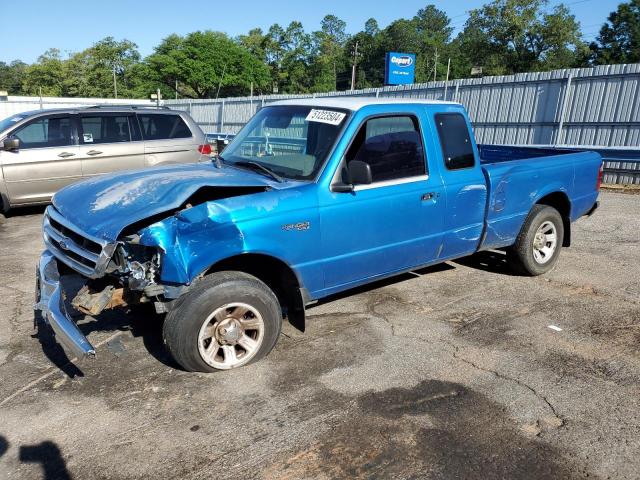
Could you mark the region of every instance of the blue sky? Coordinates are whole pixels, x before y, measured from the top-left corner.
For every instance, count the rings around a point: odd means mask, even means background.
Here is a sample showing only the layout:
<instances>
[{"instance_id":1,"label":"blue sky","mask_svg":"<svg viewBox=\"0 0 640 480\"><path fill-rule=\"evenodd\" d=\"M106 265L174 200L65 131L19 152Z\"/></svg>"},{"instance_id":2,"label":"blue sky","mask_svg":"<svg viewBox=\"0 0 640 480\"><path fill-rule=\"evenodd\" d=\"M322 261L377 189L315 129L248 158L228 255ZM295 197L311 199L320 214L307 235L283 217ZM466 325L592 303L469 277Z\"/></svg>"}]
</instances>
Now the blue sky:
<instances>
[{"instance_id":1,"label":"blue sky","mask_svg":"<svg viewBox=\"0 0 640 480\"><path fill-rule=\"evenodd\" d=\"M0 28L0 61L22 60L31 63L47 49L53 47L72 52L79 51L106 36L113 36L117 39L127 38L137 43L142 54L148 55L161 39L172 33L184 34L192 31L208 29L224 31L233 36L244 33L255 26L266 29L273 23L287 24L293 20L300 20L308 31L318 29L321 19L331 12L346 21L350 34L359 31L369 17L375 17L383 28L396 18L409 18L429 2L446 11L457 29L462 27L467 16L465 12L486 2L481 0L394 0L387 2L376 0L238 0L234 2L195 0L139 0L135 1L113 0L107 2L70 0L59 1L45 0L22 0L18 2L4 3L3 18ZM587 39L593 39L608 15L619 4L619 0L566 0L565 2L580 21ZM561 2L550 0L551 7Z\"/></svg>"}]
</instances>

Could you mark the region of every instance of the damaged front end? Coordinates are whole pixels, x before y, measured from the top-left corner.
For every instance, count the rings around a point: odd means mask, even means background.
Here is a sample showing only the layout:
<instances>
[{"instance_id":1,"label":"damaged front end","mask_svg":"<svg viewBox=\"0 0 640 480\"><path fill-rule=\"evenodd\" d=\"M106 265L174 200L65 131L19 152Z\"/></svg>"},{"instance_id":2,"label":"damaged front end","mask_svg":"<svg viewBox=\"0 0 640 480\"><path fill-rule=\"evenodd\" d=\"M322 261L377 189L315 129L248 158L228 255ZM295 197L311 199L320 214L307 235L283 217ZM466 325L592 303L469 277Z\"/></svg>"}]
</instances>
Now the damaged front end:
<instances>
[{"instance_id":1,"label":"damaged front end","mask_svg":"<svg viewBox=\"0 0 640 480\"><path fill-rule=\"evenodd\" d=\"M183 292L185 287L158 284L161 258L159 248L141 245L139 235L128 235L115 242L109 243L82 233L58 214L53 207L49 207L45 214L43 226L44 239L47 249L41 256L37 269L35 309L41 311L45 320L52 328L59 342L77 356L95 356L95 350L74 322L68 312L69 305L79 312L92 316L98 316L105 310L153 302L157 313L165 313L169 303ZM76 294L63 290L63 278L69 278L69 283L84 284Z\"/></svg>"},{"instance_id":2,"label":"damaged front end","mask_svg":"<svg viewBox=\"0 0 640 480\"><path fill-rule=\"evenodd\" d=\"M199 256L185 245L180 245L179 232L186 228L189 232L188 238L206 235L204 241L211 242L211 227L217 227L216 237L227 245L232 237L237 243L242 237L232 222L225 222L228 215L216 205L216 200L266 191L266 187L213 188L207 187L200 189L186 199L178 208L158 213L125 226L113 242L86 233L63 217L54 206L47 207L43 222L43 237L47 249L42 255L39 265L35 308L42 311L44 319L50 324L62 344L78 355L95 355L93 348L71 319L66 310L69 306L81 313L96 317L105 310L152 303L158 314L168 313L172 302L188 289L193 279L185 261L185 254L192 259ZM63 292L60 279L74 276L82 286L77 293ZM224 220L219 223L210 221L212 216ZM229 227L233 232L226 232ZM69 297L65 303L66 293Z\"/></svg>"}]
</instances>

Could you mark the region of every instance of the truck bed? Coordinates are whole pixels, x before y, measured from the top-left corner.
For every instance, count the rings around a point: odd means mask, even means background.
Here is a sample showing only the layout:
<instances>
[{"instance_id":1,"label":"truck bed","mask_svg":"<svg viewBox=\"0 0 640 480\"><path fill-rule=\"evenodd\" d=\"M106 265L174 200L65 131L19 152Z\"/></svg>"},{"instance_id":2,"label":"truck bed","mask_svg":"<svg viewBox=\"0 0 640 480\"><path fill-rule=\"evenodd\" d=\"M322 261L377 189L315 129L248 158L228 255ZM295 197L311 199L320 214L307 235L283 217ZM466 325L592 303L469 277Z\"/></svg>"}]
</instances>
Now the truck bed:
<instances>
[{"instance_id":1,"label":"truck bed","mask_svg":"<svg viewBox=\"0 0 640 480\"><path fill-rule=\"evenodd\" d=\"M554 192L566 196L568 212L564 212L570 221L574 221L589 211L595 203L598 193L595 188L602 159L598 153L564 149L491 145L479 145L481 167L487 179L488 199L486 223L486 234L481 249L498 248L511 245L525 220L533 202L537 201Z\"/></svg>"}]
</instances>

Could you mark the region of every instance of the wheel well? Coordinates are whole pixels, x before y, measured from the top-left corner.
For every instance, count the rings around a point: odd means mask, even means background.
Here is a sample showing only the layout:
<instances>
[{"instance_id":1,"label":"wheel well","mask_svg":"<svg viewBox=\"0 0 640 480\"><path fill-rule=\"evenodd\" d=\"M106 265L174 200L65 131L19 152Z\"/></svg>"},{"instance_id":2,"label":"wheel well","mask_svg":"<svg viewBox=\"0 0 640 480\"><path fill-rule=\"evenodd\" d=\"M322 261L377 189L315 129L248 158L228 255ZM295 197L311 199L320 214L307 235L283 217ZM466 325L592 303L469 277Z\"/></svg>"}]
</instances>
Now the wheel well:
<instances>
[{"instance_id":1,"label":"wheel well","mask_svg":"<svg viewBox=\"0 0 640 480\"><path fill-rule=\"evenodd\" d=\"M242 254L219 261L212 266L206 273L218 271L240 271L254 276L266 284L275 294L283 309L283 314L294 327L302 331L305 329L305 302L303 290L294 271L284 262L271 256L260 254Z\"/></svg>"},{"instance_id":2,"label":"wheel well","mask_svg":"<svg viewBox=\"0 0 640 480\"><path fill-rule=\"evenodd\" d=\"M569 199L565 193L561 192L555 192L545 196L538 200L537 204L549 206L555 208L560 214L563 220L564 231L565 233L563 241L563 247L569 247L571 243L571 223L570 219L571 209L571 204Z\"/></svg>"}]
</instances>

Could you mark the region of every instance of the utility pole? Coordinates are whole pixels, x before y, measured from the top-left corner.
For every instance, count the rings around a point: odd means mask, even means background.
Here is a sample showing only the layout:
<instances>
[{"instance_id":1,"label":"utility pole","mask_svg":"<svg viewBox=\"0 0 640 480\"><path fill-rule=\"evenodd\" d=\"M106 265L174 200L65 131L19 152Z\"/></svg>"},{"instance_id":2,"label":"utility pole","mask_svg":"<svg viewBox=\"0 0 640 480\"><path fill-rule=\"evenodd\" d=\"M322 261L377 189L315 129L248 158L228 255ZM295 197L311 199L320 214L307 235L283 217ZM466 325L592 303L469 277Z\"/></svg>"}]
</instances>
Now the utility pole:
<instances>
[{"instance_id":1,"label":"utility pole","mask_svg":"<svg viewBox=\"0 0 640 480\"><path fill-rule=\"evenodd\" d=\"M226 62L223 67L222 75L220 79L216 95L216 100L218 99L221 87L224 77L226 69Z\"/></svg>"},{"instance_id":2,"label":"utility pole","mask_svg":"<svg viewBox=\"0 0 640 480\"><path fill-rule=\"evenodd\" d=\"M451 60L449 57L447 67L447 69L446 79L445 84L444 99L446 102L447 98L447 94L449 77L450 73Z\"/></svg>"},{"instance_id":3,"label":"utility pole","mask_svg":"<svg viewBox=\"0 0 640 480\"><path fill-rule=\"evenodd\" d=\"M157 88L156 97L157 108L160 108L161 93L159 88Z\"/></svg>"},{"instance_id":4,"label":"utility pole","mask_svg":"<svg viewBox=\"0 0 640 480\"><path fill-rule=\"evenodd\" d=\"M176 78L175 83L175 100L179 99L178 98L178 81Z\"/></svg>"},{"instance_id":5,"label":"utility pole","mask_svg":"<svg viewBox=\"0 0 640 480\"><path fill-rule=\"evenodd\" d=\"M437 46L435 50L434 63L434 82L435 82L437 78L437 74L438 56L438 51Z\"/></svg>"},{"instance_id":6,"label":"utility pole","mask_svg":"<svg viewBox=\"0 0 640 480\"><path fill-rule=\"evenodd\" d=\"M351 91L355 91L356 73L357 60L358 52L358 45L359 47L358 41L356 41L355 46L353 58L352 70L351 87Z\"/></svg>"},{"instance_id":7,"label":"utility pole","mask_svg":"<svg viewBox=\"0 0 640 480\"><path fill-rule=\"evenodd\" d=\"M112 69L113 74L114 92L114 98L116 99L118 98L117 89L116 69L115 63L113 66L113 71Z\"/></svg>"}]
</instances>

